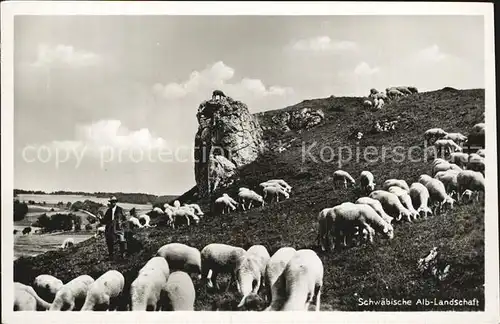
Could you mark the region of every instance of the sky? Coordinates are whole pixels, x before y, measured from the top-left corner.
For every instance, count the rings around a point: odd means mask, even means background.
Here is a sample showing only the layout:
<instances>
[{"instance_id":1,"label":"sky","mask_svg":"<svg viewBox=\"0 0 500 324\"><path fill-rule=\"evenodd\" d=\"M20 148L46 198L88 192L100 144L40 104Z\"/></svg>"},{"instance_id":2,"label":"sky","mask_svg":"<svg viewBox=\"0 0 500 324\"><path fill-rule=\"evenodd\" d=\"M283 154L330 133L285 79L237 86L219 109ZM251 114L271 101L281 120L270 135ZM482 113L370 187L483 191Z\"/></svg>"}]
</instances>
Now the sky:
<instances>
[{"instance_id":1,"label":"sky","mask_svg":"<svg viewBox=\"0 0 500 324\"><path fill-rule=\"evenodd\" d=\"M251 113L287 107L307 99L334 96L368 96L370 88L384 89L396 85L414 85L421 91L435 90L448 86L461 89L484 88L484 28L482 16L16 16L14 23L14 188L50 191L61 190L81 191L136 192L159 194L181 194L195 185L193 155L194 139L197 128L196 112L200 103L210 98L213 90L220 89L233 98L247 104Z\"/></svg>"}]
</instances>

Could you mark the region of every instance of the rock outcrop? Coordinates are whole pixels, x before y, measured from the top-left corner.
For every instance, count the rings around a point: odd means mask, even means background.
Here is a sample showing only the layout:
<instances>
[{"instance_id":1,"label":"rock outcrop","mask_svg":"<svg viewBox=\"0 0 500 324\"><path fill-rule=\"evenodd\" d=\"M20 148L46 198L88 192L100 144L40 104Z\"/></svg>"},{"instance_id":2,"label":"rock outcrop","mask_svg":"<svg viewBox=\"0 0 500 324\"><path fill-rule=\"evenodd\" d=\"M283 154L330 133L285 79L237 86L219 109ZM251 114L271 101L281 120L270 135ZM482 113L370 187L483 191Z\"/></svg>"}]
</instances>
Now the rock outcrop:
<instances>
[{"instance_id":1,"label":"rock outcrop","mask_svg":"<svg viewBox=\"0 0 500 324\"><path fill-rule=\"evenodd\" d=\"M236 173L238 168L255 160L265 147L262 138L262 131L257 119L251 115L246 105L229 97L221 97L217 99L213 99L202 102L198 108L197 118L199 125L195 140L195 177L200 197L205 197L218 187L223 187L231 183L231 179Z\"/></svg>"},{"instance_id":2,"label":"rock outcrop","mask_svg":"<svg viewBox=\"0 0 500 324\"><path fill-rule=\"evenodd\" d=\"M312 110L309 108L304 108L298 111L290 112L283 112L274 116L273 116L272 120L278 127L284 131L307 129L311 128L317 125L323 121L325 117L322 110Z\"/></svg>"}]
</instances>

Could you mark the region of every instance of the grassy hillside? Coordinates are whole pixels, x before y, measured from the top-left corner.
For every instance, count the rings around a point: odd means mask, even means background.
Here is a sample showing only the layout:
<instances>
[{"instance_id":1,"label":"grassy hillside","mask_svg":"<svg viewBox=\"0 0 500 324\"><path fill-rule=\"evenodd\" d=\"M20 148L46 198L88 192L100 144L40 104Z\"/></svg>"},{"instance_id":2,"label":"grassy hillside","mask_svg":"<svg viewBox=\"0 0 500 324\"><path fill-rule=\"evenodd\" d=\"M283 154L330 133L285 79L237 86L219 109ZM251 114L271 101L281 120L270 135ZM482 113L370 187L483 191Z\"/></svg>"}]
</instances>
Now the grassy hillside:
<instances>
[{"instance_id":1,"label":"grassy hillside","mask_svg":"<svg viewBox=\"0 0 500 324\"><path fill-rule=\"evenodd\" d=\"M136 252L126 261L107 261L104 240L92 238L80 244L70 252L52 251L34 258L19 258L14 265L14 280L29 284L37 274L49 273L66 282L82 273L96 277L110 269L122 270L129 285L140 268L162 245L171 242L182 242L201 249L209 243L219 242L247 248L254 244L264 244L271 254L281 247L287 246L316 249L317 215L320 210L347 201L354 201L360 196L356 189L337 190L332 187L331 175L340 167L337 163L339 147L351 147L353 152L368 146L386 149L386 158L371 163L363 158L346 161L341 167L357 179L361 170L371 170L378 184L389 178L405 179L411 185L422 173L430 173L430 163L423 158L422 150L415 149L413 158L418 161L393 161L391 150L399 146L406 148L414 146L423 147L423 134L426 129L436 127L467 134L474 124L483 121L484 103L484 89L455 91L442 90L418 94L388 103L380 112L368 112L361 109L362 98L339 97L305 101L283 110L294 110L306 107L321 108L326 116L325 122L314 128L300 133L292 131L284 134L272 129L265 132L265 139L269 144L290 143L290 148L280 154L269 152L253 163L242 168L234 185L225 191L234 195L240 185L255 189L259 183L271 178L284 178L293 188L290 199L245 211L234 212L228 215L219 215L208 212L198 226L173 230L161 227L137 230L131 248ZM443 215L412 224L402 223L395 224L395 237L390 243L377 237L374 245L355 247L338 252L319 253L325 268L322 309L351 311L368 310L405 311L428 310L446 310L473 311L484 310L484 202L475 205L459 206ZM429 278L423 278L417 271L416 262L435 246L439 248L442 263L450 264L450 273L445 281L438 283ZM213 302L232 297L236 292L215 294L207 291L195 281L197 295L195 310L210 310ZM440 299L463 298L480 300L480 306L429 306L415 305L416 298ZM358 298L413 299L413 306L358 306ZM372 123L376 120L399 120L394 133L370 134ZM321 162L318 158L320 150L325 144L335 149L335 157L330 162ZM271 117L282 110L258 114L262 125L271 127ZM318 162L302 158L302 148L317 143L311 151ZM210 210L209 199L198 201L204 210ZM357 144L352 135L359 131L365 135ZM329 153L325 151L325 158L330 159ZM182 199L190 200L187 193Z\"/></svg>"}]
</instances>

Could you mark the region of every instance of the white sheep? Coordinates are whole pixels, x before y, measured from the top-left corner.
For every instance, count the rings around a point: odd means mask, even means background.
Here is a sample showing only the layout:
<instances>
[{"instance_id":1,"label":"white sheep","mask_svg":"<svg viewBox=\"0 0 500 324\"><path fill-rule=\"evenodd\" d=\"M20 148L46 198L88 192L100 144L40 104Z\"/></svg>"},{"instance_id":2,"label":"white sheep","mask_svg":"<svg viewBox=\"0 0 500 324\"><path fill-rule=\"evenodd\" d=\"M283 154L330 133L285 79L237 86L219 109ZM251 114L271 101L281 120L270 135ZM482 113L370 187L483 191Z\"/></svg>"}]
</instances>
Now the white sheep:
<instances>
[{"instance_id":1,"label":"white sheep","mask_svg":"<svg viewBox=\"0 0 500 324\"><path fill-rule=\"evenodd\" d=\"M154 207L151 212L153 212L160 215L164 214L164 212L161 208L157 207Z\"/></svg>"},{"instance_id":2,"label":"white sheep","mask_svg":"<svg viewBox=\"0 0 500 324\"><path fill-rule=\"evenodd\" d=\"M385 181L382 186L384 190L389 190L387 189L393 186L396 186L408 192L409 192L409 187L406 181L405 180L393 179L389 179Z\"/></svg>"},{"instance_id":3,"label":"white sheep","mask_svg":"<svg viewBox=\"0 0 500 324\"><path fill-rule=\"evenodd\" d=\"M387 100L388 98L385 92L378 92L375 94L371 95L371 98L376 99L378 99Z\"/></svg>"},{"instance_id":4,"label":"white sheep","mask_svg":"<svg viewBox=\"0 0 500 324\"><path fill-rule=\"evenodd\" d=\"M81 275L70 281L63 286L57 293L54 300L49 309L49 311L65 311L80 310L86 298L89 289L91 284L95 281L91 276L87 275Z\"/></svg>"},{"instance_id":5,"label":"white sheep","mask_svg":"<svg viewBox=\"0 0 500 324\"><path fill-rule=\"evenodd\" d=\"M146 227L152 227L152 225L150 225L150 223L151 219L149 215L145 214L142 214L139 216L138 217L139 222L140 220L144 220L144 224L141 226Z\"/></svg>"},{"instance_id":6,"label":"white sheep","mask_svg":"<svg viewBox=\"0 0 500 324\"><path fill-rule=\"evenodd\" d=\"M348 181L351 185L355 185L355 181L353 177L347 172L343 170L336 170L333 174L333 178L334 186L338 188L339 184L345 188L349 187L348 186Z\"/></svg>"},{"instance_id":7,"label":"white sheep","mask_svg":"<svg viewBox=\"0 0 500 324\"><path fill-rule=\"evenodd\" d=\"M43 274L38 276L34 279L33 286L34 290L45 300L51 302L54 300L55 296L60 289L64 286L63 282L59 279L51 275Z\"/></svg>"},{"instance_id":8,"label":"white sheep","mask_svg":"<svg viewBox=\"0 0 500 324\"><path fill-rule=\"evenodd\" d=\"M433 166L432 171L433 175L435 176L438 172L451 170L460 171L462 170L459 166L453 163L443 162L442 162Z\"/></svg>"},{"instance_id":9,"label":"white sheep","mask_svg":"<svg viewBox=\"0 0 500 324\"><path fill-rule=\"evenodd\" d=\"M374 109L376 110L380 110L384 105L384 100L381 98L375 98L374 101Z\"/></svg>"},{"instance_id":10,"label":"white sheep","mask_svg":"<svg viewBox=\"0 0 500 324\"><path fill-rule=\"evenodd\" d=\"M248 209L250 209L251 208L254 201L256 202L260 202L263 207L265 204L263 197L252 190L245 190L239 192L238 195L243 210L247 210L245 208L245 204L248 199L249 203Z\"/></svg>"},{"instance_id":11,"label":"white sheep","mask_svg":"<svg viewBox=\"0 0 500 324\"><path fill-rule=\"evenodd\" d=\"M199 223L200 219L199 217L195 215L195 212L193 208L185 206L175 209L175 210L172 215L173 221L171 225L174 229L177 222L177 219L185 219L188 227L189 225L190 227L190 221L192 220L197 224Z\"/></svg>"},{"instance_id":12,"label":"white sheep","mask_svg":"<svg viewBox=\"0 0 500 324\"><path fill-rule=\"evenodd\" d=\"M374 199L369 197L362 197L358 199L357 198L356 204L365 204L371 206L387 223L392 224L392 222L394 218L388 215L384 210L380 201Z\"/></svg>"},{"instance_id":13,"label":"white sheep","mask_svg":"<svg viewBox=\"0 0 500 324\"><path fill-rule=\"evenodd\" d=\"M217 279L218 273L231 273L231 280L226 290L228 289L231 282L236 281L236 268L240 259L247 253L243 248L219 243L212 243L204 247L201 251L202 280L207 281L207 286L210 288L215 287L218 291L220 288ZM210 271L212 275L208 275Z\"/></svg>"},{"instance_id":14,"label":"white sheep","mask_svg":"<svg viewBox=\"0 0 500 324\"><path fill-rule=\"evenodd\" d=\"M130 290L131 296L131 311L158 311L161 307L162 298L162 293L165 289L170 272L168 264L165 258L161 257L153 257L141 268L135 280L131 284Z\"/></svg>"},{"instance_id":15,"label":"white sheep","mask_svg":"<svg viewBox=\"0 0 500 324\"><path fill-rule=\"evenodd\" d=\"M105 225L101 226L96 228L96 234L95 232L94 237L97 237L104 234L105 232Z\"/></svg>"},{"instance_id":16,"label":"white sheep","mask_svg":"<svg viewBox=\"0 0 500 324\"><path fill-rule=\"evenodd\" d=\"M279 293L278 300L270 305L266 310L271 311L279 310L284 311L308 311L311 303L315 299L315 311L320 311L320 297L323 284L324 267L322 262L314 251L307 249L303 249L295 252L293 257L289 261L277 283L281 288L276 291Z\"/></svg>"},{"instance_id":17,"label":"white sheep","mask_svg":"<svg viewBox=\"0 0 500 324\"><path fill-rule=\"evenodd\" d=\"M184 206L190 207L194 209L196 213L195 214L196 216L203 217L204 215L204 214L201 209L199 205L194 203L190 204L184 204Z\"/></svg>"},{"instance_id":18,"label":"white sheep","mask_svg":"<svg viewBox=\"0 0 500 324\"><path fill-rule=\"evenodd\" d=\"M130 216L128 220L129 223L132 228L135 227L140 228L145 227L140 223L139 219L133 216Z\"/></svg>"},{"instance_id":19,"label":"white sheep","mask_svg":"<svg viewBox=\"0 0 500 324\"><path fill-rule=\"evenodd\" d=\"M404 96L404 94L400 91L396 89L386 89L387 96L391 99L393 99Z\"/></svg>"},{"instance_id":20,"label":"white sheep","mask_svg":"<svg viewBox=\"0 0 500 324\"><path fill-rule=\"evenodd\" d=\"M457 177L459 173L460 172L455 170L449 169L451 170L437 172L434 178L440 180L445 186L446 191L452 198L457 196L458 194L458 184Z\"/></svg>"},{"instance_id":21,"label":"white sheep","mask_svg":"<svg viewBox=\"0 0 500 324\"><path fill-rule=\"evenodd\" d=\"M277 280L279 279L291 258L295 255L296 251L293 247L282 247L275 252L271 257L268 262L266 266L265 273L265 285L267 288L268 294L266 295L270 303L270 307L274 309L281 306L279 305L272 305L280 303L280 298L279 285L276 284Z\"/></svg>"},{"instance_id":22,"label":"white sheep","mask_svg":"<svg viewBox=\"0 0 500 324\"><path fill-rule=\"evenodd\" d=\"M279 202L279 199L280 195L287 199L290 197L287 191L286 191L280 187L272 186L268 186L263 188L263 198L266 199L269 195L272 199L274 195L275 198L276 196L276 202Z\"/></svg>"},{"instance_id":23,"label":"white sheep","mask_svg":"<svg viewBox=\"0 0 500 324\"><path fill-rule=\"evenodd\" d=\"M125 282L124 276L119 272L115 270L109 270L93 282L89 287L84 304L81 309L81 311L106 310L115 310L118 306L119 299L121 297Z\"/></svg>"},{"instance_id":24,"label":"white sheep","mask_svg":"<svg viewBox=\"0 0 500 324\"><path fill-rule=\"evenodd\" d=\"M414 220L418 219L419 214L415 209L412 203L411 197L409 195L409 190L407 191L397 186L390 186L387 191L392 193L396 195L399 199L404 207L405 207L409 210L412 215Z\"/></svg>"},{"instance_id":25,"label":"white sheep","mask_svg":"<svg viewBox=\"0 0 500 324\"><path fill-rule=\"evenodd\" d=\"M62 249L68 249L74 246L75 244L75 242L73 238L66 238L63 242L61 246L59 247Z\"/></svg>"},{"instance_id":26,"label":"white sheep","mask_svg":"<svg viewBox=\"0 0 500 324\"><path fill-rule=\"evenodd\" d=\"M451 140L459 145L462 144L467 141L467 137L464 135L460 133L448 133L442 138Z\"/></svg>"},{"instance_id":27,"label":"white sheep","mask_svg":"<svg viewBox=\"0 0 500 324\"><path fill-rule=\"evenodd\" d=\"M182 271L176 271L171 273L167 281L166 286L164 291L165 295L165 302L164 306L166 311L193 311L196 294L194 286L192 281L189 275Z\"/></svg>"},{"instance_id":28,"label":"white sheep","mask_svg":"<svg viewBox=\"0 0 500 324\"><path fill-rule=\"evenodd\" d=\"M484 135L485 133L485 123L476 123L472 128L470 132L470 135L476 136L480 135Z\"/></svg>"},{"instance_id":29,"label":"white sheep","mask_svg":"<svg viewBox=\"0 0 500 324\"><path fill-rule=\"evenodd\" d=\"M363 193L368 194L374 190L376 185L374 182L374 178L373 174L369 171L365 171L367 170L361 172L360 177L360 182L361 190Z\"/></svg>"},{"instance_id":30,"label":"white sheep","mask_svg":"<svg viewBox=\"0 0 500 324\"><path fill-rule=\"evenodd\" d=\"M39 309L42 310L46 310L50 308L50 304L41 298L35 291L32 287L18 282L14 282L14 311L35 311Z\"/></svg>"},{"instance_id":31,"label":"white sheep","mask_svg":"<svg viewBox=\"0 0 500 324\"><path fill-rule=\"evenodd\" d=\"M460 197L460 201L465 204L472 202L474 194L472 190L468 189L466 189L462 194Z\"/></svg>"},{"instance_id":32,"label":"white sheep","mask_svg":"<svg viewBox=\"0 0 500 324\"><path fill-rule=\"evenodd\" d=\"M453 210L453 204L455 200L446 193L446 189L443 183L439 180L435 179L430 179L425 185L429 192L431 205L435 205L435 209L434 213L437 215L440 213L443 207L448 207Z\"/></svg>"},{"instance_id":33,"label":"white sheep","mask_svg":"<svg viewBox=\"0 0 500 324\"><path fill-rule=\"evenodd\" d=\"M217 198L214 203L216 205L223 205L222 210L222 214L225 214L227 209L227 212L236 210L236 208L237 202L228 195L225 192L221 197Z\"/></svg>"},{"instance_id":34,"label":"white sheep","mask_svg":"<svg viewBox=\"0 0 500 324\"><path fill-rule=\"evenodd\" d=\"M289 192L288 188L277 182L267 182L267 181L259 184L259 188L260 186L263 190L267 187L277 187L288 193ZM244 188L240 188L240 192L242 190L248 190L250 189Z\"/></svg>"},{"instance_id":35,"label":"white sheep","mask_svg":"<svg viewBox=\"0 0 500 324\"><path fill-rule=\"evenodd\" d=\"M459 166L460 167L465 167L469 159L469 154L461 152L452 152L449 157L449 162L453 163Z\"/></svg>"},{"instance_id":36,"label":"white sheep","mask_svg":"<svg viewBox=\"0 0 500 324\"><path fill-rule=\"evenodd\" d=\"M480 149L476 151L476 154L484 158L485 158L485 149Z\"/></svg>"},{"instance_id":37,"label":"white sheep","mask_svg":"<svg viewBox=\"0 0 500 324\"><path fill-rule=\"evenodd\" d=\"M266 182L271 183L277 183L286 188L286 190L290 193L292 189L292 188L287 182L282 179L271 179L266 181Z\"/></svg>"},{"instance_id":38,"label":"white sheep","mask_svg":"<svg viewBox=\"0 0 500 324\"><path fill-rule=\"evenodd\" d=\"M472 154L469 156L469 160L467 164L467 169L480 172L484 174L485 168L485 158L482 157L477 154Z\"/></svg>"},{"instance_id":39,"label":"white sheep","mask_svg":"<svg viewBox=\"0 0 500 324\"><path fill-rule=\"evenodd\" d=\"M427 218L428 216L433 214L431 209L428 206L429 201L430 197L428 190L423 184L419 182L414 182L410 187L409 195L412 200L413 205L417 210L417 211L422 217Z\"/></svg>"},{"instance_id":40,"label":"white sheep","mask_svg":"<svg viewBox=\"0 0 500 324\"><path fill-rule=\"evenodd\" d=\"M467 188L476 193L476 201L479 200L480 193L484 194L485 186L485 179L482 173L470 170L462 170L457 176L457 180L459 196L458 200Z\"/></svg>"},{"instance_id":41,"label":"white sheep","mask_svg":"<svg viewBox=\"0 0 500 324\"><path fill-rule=\"evenodd\" d=\"M371 101L367 99L366 98L363 102L363 106L369 108L371 108L373 105L372 101Z\"/></svg>"},{"instance_id":42,"label":"white sheep","mask_svg":"<svg viewBox=\"0 0 500 324\"><path fill-rule=\"evenodd\" d=\"M445 154L448 154L454 152L461 152L462 150L463 149L452 140L448 139L439 139L434 142L434 146L440 153L443 149Z\"/></svg>"},{"instance_id":43,"label":"white sheep","mask_svg":"<svg viewBox=\"0 0 500 324\"><path fill-rule=\"evenodd\" d=\"M234 271L234 277L238 291L242 297L237 307L241 307L245 304L245 300L251 295L256 295L261 285L262 275L266 265L263 260L263 257L257 249L250 252L247 251L238 258Z\"/></svg>"},{"instance_id":44,"label":"white sheep","mask_svg":"<svg viewBox=\"0 0 500 324\"><path fill-rule=\"evenodd\" d=\"M398 197L394 194L387 191L380 190L376 190L369 194L370 198L378 200L382 205L384 210L398 221L405 217L407 221L411 222L412 213L405 207L402 204Z\"/></svg>"},{"instance_id":45,"label":"white sheep","mask_svg":"<svg viewBox=\"0 0 500 324\"><path fill-rule=\"evenodd\" d=\"M174 271L178 270L190 273L198 274L198 277L201 278L201 256L200 251L196 248L180 243L169 243L159 248L156 254L158 256L160 256L166 259L170 268L170 270Z\"/></svg>"},{"instance_id":46,"label":"white sheep","mask_svg":"<svg viewBox=\"0 0 500 324\"><path fill-rule=\"evenodd\" d=\"M180 202L178 201L180 200L175 200L173 204L173 207L176 209L180 208L181 206Z\"/></svg>"},{"instance_id":47,"label":"white sheep","mask_svg":"<svg viewBox=\"0 0 500 324\"><path fill-rule=\"evenodd\" d=\"M253 255L258 262L258 267L260 270L260 279L257 281L256 286L251 292L257 293L260 287L261 286L265 286L265 272L268 261L269 263L270 256L266 248L262 245L252 245L247 251L248 254ZM249 294L248 294L242 298L238 307L244 306L245 300Z\"/></svg>"},{"instance_id":48,"label":"white sheep","mask_svg":"<svg viewBox=\"0 0 500 324\"><path fill-rule=\"evenodd\" d=\"M331 238L334 234L328 231L333 225L335 219L335 215L332 208L323 208L319 213L317 218L318 224L318 228L317 243L320 247L322 251L330 250L331 244Z\"/></svg>"},{"instance_id":49,"label":"white sheep","mask_svg":"<svg viewBox=\"0 0 500 324\"><path fill-rule=\"evenodd\" d=\"M424 133L424 137L427 142L428 143L432 143L435 141L444 137L448 134L447 132L440 128L433 128L426 130Z\"/></svg>"}]
</instances>

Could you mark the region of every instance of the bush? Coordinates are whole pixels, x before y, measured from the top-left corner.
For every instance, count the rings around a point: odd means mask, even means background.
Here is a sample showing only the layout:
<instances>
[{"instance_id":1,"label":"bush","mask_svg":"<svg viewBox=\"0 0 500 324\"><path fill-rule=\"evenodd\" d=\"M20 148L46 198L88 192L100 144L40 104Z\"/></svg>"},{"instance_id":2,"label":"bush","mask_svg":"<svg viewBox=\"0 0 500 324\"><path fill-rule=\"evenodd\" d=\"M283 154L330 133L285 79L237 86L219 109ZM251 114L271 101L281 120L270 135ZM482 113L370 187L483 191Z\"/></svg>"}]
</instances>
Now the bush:
<instances>
[{"instance_id":1,"label":"bush","mask_svg":"<svg viewBox=\"0 0 500 324\"><path fill-rule=\"evenodd\" d=\"M62 214L58 213L49 217L45 214L41 215L33 225L38 226L42 228L44 232L49 232L58 230L62 230L67 231L73 228L74 219L77 217L73 214ZM80 226L78 230L81 229L81 220L80 222ZM76 225L75 228L76 230Z\"/></svg>"},{"instance_id":2,"label":"bush","mask_svg":"<svg viewBox=\"0 0 500 324\"><path fill-rule=\"evenodd\" d=\"M82 222L81 218L79 216L75 215L73 217L74 231L77 232L81 230Z\"/></svg>"},{"instance_id":3,"label":"bush","mask_svg":"<svg viewBox=\"0 0 500 324\"><path fill-rule=\"evenodd\" d=\"M14 200L14 221L19 221L24 219L28 212L28 206L27 204L23 202L24 203L19 202L19 200Z\"/></svg>"}]
</instances>

